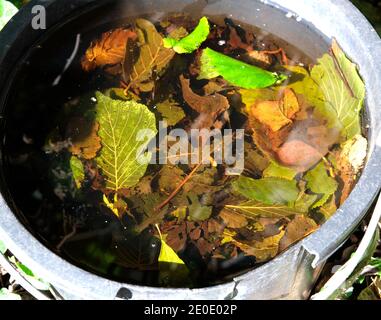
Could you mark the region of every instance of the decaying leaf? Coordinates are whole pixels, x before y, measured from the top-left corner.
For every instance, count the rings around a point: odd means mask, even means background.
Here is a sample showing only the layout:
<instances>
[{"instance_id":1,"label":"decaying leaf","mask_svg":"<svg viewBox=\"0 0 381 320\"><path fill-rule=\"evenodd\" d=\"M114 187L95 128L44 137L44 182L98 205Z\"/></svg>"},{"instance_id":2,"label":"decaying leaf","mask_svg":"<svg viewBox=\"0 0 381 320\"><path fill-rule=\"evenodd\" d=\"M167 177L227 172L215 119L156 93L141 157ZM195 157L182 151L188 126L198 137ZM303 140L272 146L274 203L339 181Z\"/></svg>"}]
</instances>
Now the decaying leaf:
<instances>
[{"instance_id":1,"label":"decaying leaf","mask_svg":"<svg viewBox=\"0 0 381 320\"><path fill-rule=\"evenodd\" d=\"M270 161L270 165L263 171L263 177L275 177L284 179L289 180L293 180L297 174L298 172L295 170L291 168L280 165L275 161Z\"/></svg>"},{"instance_id":2,"label":"decaying leaf","mask_svg":"<svg viewBox=\"0 0 381 320\"><path fill-rule=\"evenodd\" d=\"M169 126L173 126L185 118L185 113L183 109L179 105L176 101L170 100L169 99L165 101L157 104L157 109L160 113L164 121L165 120Z\"/></svg>"},{"instance_id":3,"label":"decaying leaf","mask_svg":"<svg viewBox=\"0 0 381 320\"><path fill-rule=\"evenodd\" d=\"M155 116L147 107L132 100L128 101L114 100L98 92L97 97L96 118L100 125L99 134L102 140L102 148L100 153L96 160L98 165L106 178L106 188L116 191L123 188L128 188L136 185L145 173L148 164L140 164L137 158L138 152L140 150L144 151L144 147L148 145L149 141L145 141L139 142L137 135L140 129L150 129L153 133L157 133Z\"/></svg>"},{"instance_id":4,"label":"decaying leaf","mask_svg":"<svg viewBox=\"0 0 381 320\"><path fill-rule=\"evenodd\" d=\"M161 191L169 194L169 193L173 192L182 181L183 180L184 172L179 167L166 165L161 170L159 174L158 184Z\"/></svg>"},{"instance_id":5,"label":"decaying leaf","mask_svg":"<svg viewBox=\"0 0 381 320\"><path fill-rule=\"evenodd\" d=\"M188 207L189 209L189 217L191 221L204 221L211 217L212 211L212 207L202 205L199 200L197 195L192 194L188 196L188 197L191 203Z\"/></svg>"},{"instance_id":6,"label":"decaying leaf","mask_svg":"<svg viewBox=\"0 0 381 320\"><path fill-rule=\"evenodd\" d=\"M335 179L329 176L327 170L323 161L321 161L314 169L310 171L305 175L303 179L307 182L307 188L316 194L320 195L321 197L313 206L312 208L317 208L325 204L329 199L336 191L338 187L338 184Z\"/></svg>"},{"instance_id":7,"label":"decaying leaf","mask_svg":"<svg viewBox=\"0 0 381 320\"><path fill-rule=\"evenodd\" d=\"M250 115L254 116L259 122L269 127L272 131L276 132L285 126L292 123L292 120L296 114L300 109L299 103L295 94L292 90L286 88L283 92L282 100L276 101L264 101L256 103L250 107Z\"/></svg>"},{"instance_id":8,"label":"decaying leaf","mask_svg":"<svg viewBox=\"0 0 381 320\"><path fill-rule=\"evenodd\" d=\"M279 246L279 252L284 250L296 242L302 239L310 234L316 230L318 226L315 221L302 215L298 215L287 225L286 230L284 235L280 241Z\"/></svg>"},{"instance_id":9,"label":"decaying leaf","mask_svg":"<svg viewBox=\"0 0 381 320\"><path fill-rule=\"evenodd\" d=\"M74 155L82 158L88 160L92 159L96 157L98 152L102 148L100 136L98 136L99 126L99 122L89 122L84 119L79 119L77 120L73 119L69 124L68 130L71 134L69 136L72 144L69 148L69 151Z\"/></svg>"},{"instance_id":10,"label":"decaying leaf","mask_svg":"<svg viewBox=\"0 0 381 320\"><path fill-rule=\"evenodd\" d=\"M172 59L175 53L173 50L164 47L162 36L157 31L154 25L146 19L136 19L136 30L138 37L139 45L133 39L128 39L126 53L124 61L124 79L128 86L129 87L135 87L144 92L151 91L154 85L153 80L154 74L160 74L167 66Z\"/></svg>"},{"instance_id":11,"label":"decaying leaf","mask_svg":"<svg viewBox=\"0 0 381 320\"><path fill-rule=\"evenodd\" d=\"M272 178L254 179L242 176L240 176L237 180L232 183L233 189L240 194L251 200L254 200L263 203L271 205L276 204L281 204L286 205L293 204L297 198L299 194L299 190L296 184L296 181L292 181L278 178Z\"/></svg>"},{"instance_id":12,"label":"decaying leaf","mask_svg":"<svg viewBox=\"0 0 381 320\"><path fill-rule=\"evenodd\" d=\"M225 210L227 209L223 210L219 213L219 217L223 219L224 225L229 228L236 229L245 227L248 225L248 221L245 216L231 210Z\"/></svg>"},{"instance_id":13,"label":"decaying leaf","mask_svg":"<svg viewBox=\"0 0 381 320\"><path fill-rule=\"evenodd\" d=\"M70 159L70 167L72 171L73 177L74 180L77 188L79 189L81 186L85 178L84 168L83 164L80 159L79 160L76 156L72 156Z\"/></svg>"},{"instance_id":14,"label":"decaying leaf","mask_svg":"<svg viewBox=\"0 0 381 320\"><path fill-rule=\"evenodd\" d=\"M227 205L226 208L233 211L240 213L248 218L256 218L260 217L267 218L282 218L295 215L298 212L294 209L286 205L276 204L268 204L260 203L257 201L248 201L237 205Z\"/></svg>"},{"instance_id":15,"label":"decaying leaf","mask_svg":"<svg viewBox=\"0 0 381 320\"><path fill-rule=\"evenodd\" d=\"M98 67L109 65L113 65L121 63L125 57L126 51L126 44L128 39L135 40L137 36L134 30L128 29L119 28L112 31L106 32L102 34L101 38L92 43L90 47L87 50L81 62L82 64L82 68L86 71L90 71Z\"/></svg>"},{"instance_id":16,"label":"decaying leaf","mask_svg":"<svg viewBox=\"0 0 381 320\"><path fill-rule=\"evenodd\" d=\"M228 99L224 96L219 94L215 94L208 96L200 96L193 92L190 86L190 80L185 78L181 75L180 80L182 88L183 98L192 109L201 114L202 113L209 114L215 116L228 109L229 107L229 103Z\"/></svg>"},{"instance_id":17,"label":"decaying leaf","mask_svg":"<svg viewBox=\"0 0 381 320\"><path fill-rule=\"evenodd\" d=\"M342 148L340 153L336 154L336 167L339 176L343 183L343 188L341 192L341 196L340 201L341 204L346 200L350 193L357 179L358 175L364 164L367 155L368 143L366 139L360 135L356 135L356 136L346 142L341 146Z\"/></svg>"}]
</instances>

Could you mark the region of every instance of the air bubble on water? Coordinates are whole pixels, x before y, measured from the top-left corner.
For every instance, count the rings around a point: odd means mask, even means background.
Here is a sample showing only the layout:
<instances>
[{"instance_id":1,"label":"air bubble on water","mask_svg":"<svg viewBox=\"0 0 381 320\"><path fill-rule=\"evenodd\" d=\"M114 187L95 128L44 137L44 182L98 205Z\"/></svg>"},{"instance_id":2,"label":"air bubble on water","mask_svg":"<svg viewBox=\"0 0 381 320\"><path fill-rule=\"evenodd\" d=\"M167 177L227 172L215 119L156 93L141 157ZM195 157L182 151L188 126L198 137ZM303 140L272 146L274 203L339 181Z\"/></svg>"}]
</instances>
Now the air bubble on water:
<instances>
[{"instance_id":1,"label":"air bubble on water","mask_svg":"<svg viewBox=\"0 0 381 320\"><path fill-rule=\"evenodd\" d=\"M288 12L286 15L287 18L292 18L293 17L293 13L292 12Z\"/></svg>"},{"instance_id":2,"label":"air bubble on water","mask_svg":"<svg viewBox=\"0 0 381 320\"><path fill-rule=\"evenodd\" d=\"M221 46L225 45L226 43L226 41L224 40L220 40L219 42L218 40L218 45Z\"/></svg>"},{"instance_id":3,"label":"air bubble on water","mask_svg":"<svg viewBox=\"0 0 381 320\"><path fill-rule=\"evenodd\" d=\"M257 8L256 11L260 12L262 10L259 8Z\"/></svg>"},{"instance_id":4,"label":"air bubble on water","mask_svg":"<svg viewBox=\"0 0 381 320\"><path fill-rule=\"evenodd\" d=\"M91 97L91 101L96 102L97 102L97 101L96 97Z\"/></svg>"},{"instance_id":5,"label":"air bubble on water","mask_svg":"<svg viewBox=\"0 0 381 320\"><path fill-rule=\"evenodd\" d=\"M302 20L302 19L299 15L296 19L297 22L301 22Z\"/></svg>"}]
</instances>

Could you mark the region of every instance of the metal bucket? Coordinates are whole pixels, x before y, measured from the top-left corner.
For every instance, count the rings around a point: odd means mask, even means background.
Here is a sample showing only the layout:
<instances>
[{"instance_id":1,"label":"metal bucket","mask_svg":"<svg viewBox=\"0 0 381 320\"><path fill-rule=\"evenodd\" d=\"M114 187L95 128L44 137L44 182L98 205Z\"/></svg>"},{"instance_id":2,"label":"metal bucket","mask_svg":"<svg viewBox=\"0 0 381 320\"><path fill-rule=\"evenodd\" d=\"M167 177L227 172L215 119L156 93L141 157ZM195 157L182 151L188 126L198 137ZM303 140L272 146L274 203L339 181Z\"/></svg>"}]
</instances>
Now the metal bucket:
<instances>
[{"instance_id":1,"label":"metal bucket","mask_svg":"<svg viewBox=\"0 0 381 320\"><path fill-rule=\"evenodd\" d=\"M300 0L296 1L282 0L263 1L247 0L158 0L120 1L117 6L113 0L42 0L34 1L20 11L0 34L0 106L3 114L10 76L21 56L26 51L43 36L65 23L69 24L91 10L104 9L106 19L114 19L118 16L144 14L185 11L197 14L228 16L233 19L257 26L284 39L291 44L303 50L311 58L318 58L328 46L332 37L336 38L349 57L359 65L361 75L367 85L367 120L370 126L369 135L370 148L365 169L358 183L346 202L329 221L324 224L319 230L266 264L236 278L231 282L221 285L198 289L172 289L145 287L112 281L83 270L62 259L39 242L23 225L10 208L10 203L0 196L0 236L14 255L52 285L64 299L179 299L183 300L200 299L307 299L310 292L327 258L335 252L360 222L375 199L381 183L381 153L376 141L381 122L381 61L378 56L381 51L381 41L372 27L356 8L348 0ZM38 4L45 6L47 14L47 30L35 30L31 27L32 7ZM105 21L88 21L95 24ZM111 16L107 10L114 10ZM6 121L1 117L0 122Z\"/></svg>"}]
</instances>

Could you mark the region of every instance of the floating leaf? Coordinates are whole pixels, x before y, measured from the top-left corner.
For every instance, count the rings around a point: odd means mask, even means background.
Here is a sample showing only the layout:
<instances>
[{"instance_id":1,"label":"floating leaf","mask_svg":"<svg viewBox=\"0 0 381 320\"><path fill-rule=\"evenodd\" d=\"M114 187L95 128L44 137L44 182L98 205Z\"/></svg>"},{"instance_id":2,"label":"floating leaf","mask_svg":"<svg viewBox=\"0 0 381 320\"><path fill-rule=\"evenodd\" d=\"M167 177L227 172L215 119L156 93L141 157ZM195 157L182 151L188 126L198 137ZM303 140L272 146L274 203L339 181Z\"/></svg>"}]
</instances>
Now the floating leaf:
<instances>
[{"instance_id":1,"label":"floating leaf","mask_svg":"<svg viewBox=\"0 0 381 320\"><path fill-rule=\"evenodd\" d=\"M299 194L299 190L296 184L296 181L291 181L283 179L277 178L272 178L254 179L242 176L240 176L238 180L234 181L232 184L234 190L249 199L258 201L259 202L272 205L273 204L277 204L292 205L295 201Z\"/></svg>"},{"instance_id":2,"label":"floating leaf","mask_svg":"<svg viewBox=\"0 0 381 320\"><path fill-rule=\"evenodd\" d=\"M286 226L286 231L279 244L279 252L284 250L296 242L302 239L310 234L316 230L317 230L318 226L315 221L302 215L298 215Z\"/></svg>"},{"instance_id":3,"label":"floating leaf","mask_svg":"<svg viewBox=\"0 0 381 320\"><path fill-rule=\"evenodd\" d=\"M329 199L336 191L338 187L338 184L335 179L329 176L326 168L322 160L315 168L307 173L304 177L304 179L307 183L307 188L313 192L317 194L321 195L321 199L314 204L312 208L317 208L325 204Z\"/></svg>"},{"instance_id":4,"label":"floating leaf","mask_svg":"<svg viewBox=\"0 0 381 320\"><path fill-rule=\"evenodd\" d=\"M286 78L284 75L279 75L259 68L240 61L215 51L209 48L203 50L201 58L201 71L198 79L212 79L221 76L233 85L247 89L253 89L269 87L275 84L283 82Z\"/></svg>"},{"instance_id":5,"label":"floating leaf","mask_svg":"<svg viewBox=\"0 0 381 320\"><path fill-rule=\"evenodd\" d=\"M202 205L199 200L197 195L193 194L192 194L188 196L188 197L191 203L188 207L189 211L189 217L191 221L204 221L210 218L210 217L212 213L212 207Z\"/></svg>"},{"instance_id":6,"label":"floating leaf","mask_svg":"<svg viewBox=\"0 0 381 320\"><path fill-rule=\"evenodd\" d=\"M82 161L75 156L72 156L70 159L70 167L72 171L74 181L75 181L76 186L78 189L81 188L82 182L83 182L85 178L84 167Z\"/></svg>"},{"instance_id":7,"label":"floating leaf","mask_svg":"<svg viewBox=\"0 0 381 320\"><path fill-rule=\"evenodd\" d=\"M360 116L360 112L363 106L365 95L365 86L357 70L357 66L348 59L335 40L332 42L331 54L325 54L322 58L318 60L318 64L311 70L311 77L320 87L324 95L326 104L319 106L318 113L329 118L329 114L332 113L336 115L341 125L341 133L344 139L349 139L361 133Z\"/></svg>"},{"instance_id":8,"label":"floating leaf","mask_svg":"<svg viewBox=\"0 0 381 320\"><path fill-rule=\"evenodd\" d=\"M112 31L107 32L102 34L101 38L92 43L90 47L87 50L85 55L82 59L82 68L86 71L90 71L98 67L109 65L113 65L121 63L125 57L126 53L126 44L129 39L135 40L137 36L133 30L127 29L119 28Z\"/></svg>"},{"instance_id":9,"label":"floating leaf","mask_svg":"<svg viewBox=\"0 0 381 320\"><path fill-rule=\"evenodd\" d=\"M139 150L143 150L148 145L149 141L138 142L138 134L140 130L150 130L153 134L157 133L155 116L147 107L132 100L128 101L114 100L97 91L97 97L96 118L100 125L99 135L102 139L102 148L100 154L96 159L98 165L103 171L106 181L106 188L116 191L123 188L128 188L136 185L145 173L148 164L140 164L137 158Z\"/></svg>"},{"instance_id":10,"label":"floating leaf","mask_svg":"<svg viewBox=\"0 0 381 320\"><path fill-rule=\"evenodd\" d=\"M172 48L175 52L180 54L187 53L191 53L199 48L202 43L206 40L209 34L210 30L208 19L204 17L200 19L198 26L194 30L194 31L185 37L179 40L172 38L164 38L164 46L167 48Z\"/></svg>"},{"instance_id":11,"label":"floating leaf","mask_svg":"<svg viewBox=\"0 0 381 320\"><path fill-rule=\"evenodd\" d=\"M291 168L280 165L276 162L275 161L271 161L269 166L265 169L263 173L263 177L275 177L284 179L289 180L293 180L297 174L298 172Z\"/></svg>"},{"instance_id":12,"label":"floating leaf","mask_svg":"<svg viewBox=\"0 0 381 320\"><path fill-rule=\"evenodd\" d=\"M165 101L157 104L157 111L161 113L162 118L166 121L169 126L173 126L185 118L185 113L183 109L176 101L171 100L167 100Z\"/></svg>"},{"instance_id":13,"label":"floating leaf","mask_svg":"<svg viewBox=\"0 0 381 320\"><path fill-rule=\"evenodd\" d=\"M84 159L89 160L95 158L98 152L101 148L101 140L98 135L99 127L99 123L97 122L86 121L85 119L75 119L69 123L68 131L70 131L70 139L72 144L69 149L72 154L80 157Z\"/></svg>"},{"instance_id":14,"label":"floating leaf","mask_svg":"<svg viewBox=\"0 0 381 320\"><path fill-rule=\"evenodd\" d=\"M15 7L12 3L8 1L0 0L0 32L8 22L18 11L17 7Z\"/></svg>"},{"instance_id":15,"label":"floating leaf","mask_svg":"<svg viewBox=\"0 0 381 320\"><path fill-rule=\"evenodd\" d=\"M124 62L124 78L129 87L136 87L145 92L153 90L153 83L152 79L154 74L159 74L164 70L175 54L173 50L165 48L163 45L163 39L152 23L144 19L137 19L136 23L139 45L133 40L129 39L127 42L126 56Z\"/></svg>"},{"instance_id":16,"label":"floating leaf","mask_svg":"<svg viewBox=\"0 0 381 320\"><path fill-rule=\"evenodd\" d=\"M255 201L248 201L238 205L227 205L226 208L240 213L249 218L263 217L264 218L281 218L291 216L297 214L296 210L286 205L268 204L260 203L254 200Z\"/></svg>"}]
</instances>

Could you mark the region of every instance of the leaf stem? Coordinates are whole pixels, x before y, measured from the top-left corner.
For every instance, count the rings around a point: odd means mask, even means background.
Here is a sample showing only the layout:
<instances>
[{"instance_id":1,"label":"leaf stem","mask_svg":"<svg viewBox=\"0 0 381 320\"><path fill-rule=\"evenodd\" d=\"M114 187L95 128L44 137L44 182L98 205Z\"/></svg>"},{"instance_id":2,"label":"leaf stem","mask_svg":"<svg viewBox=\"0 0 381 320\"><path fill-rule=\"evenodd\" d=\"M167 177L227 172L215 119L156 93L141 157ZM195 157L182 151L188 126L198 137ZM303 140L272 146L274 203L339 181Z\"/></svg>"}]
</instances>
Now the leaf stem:
<instances>
[{"instance_id":1,"label":"leaf stem","mask_svg":"<svg viewBox=\"0 0 381 320\"><path fill-rule=\"evenodd\" d=\"M192 177L197 171L200 167L201 167L202 163L200 163L191 171L193 172L189 173L179 185L171 194L168 198L157 207L156 206L155 211L159 211L167 205L177 194L183 187Z\"/></svg>"}]
</instances>

